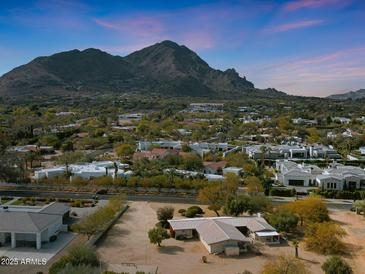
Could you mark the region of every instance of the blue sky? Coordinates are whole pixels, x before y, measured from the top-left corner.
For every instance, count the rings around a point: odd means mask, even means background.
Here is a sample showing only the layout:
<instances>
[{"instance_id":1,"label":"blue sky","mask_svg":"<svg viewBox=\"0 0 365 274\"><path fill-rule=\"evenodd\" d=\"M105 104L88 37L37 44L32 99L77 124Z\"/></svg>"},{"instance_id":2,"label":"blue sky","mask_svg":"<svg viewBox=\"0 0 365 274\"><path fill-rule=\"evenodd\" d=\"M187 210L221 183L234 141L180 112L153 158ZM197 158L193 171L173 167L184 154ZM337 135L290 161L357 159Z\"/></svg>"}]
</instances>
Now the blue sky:
<instances>
[{"instance_id":1,"label":"blue sky","mask_svg":"<svg viewBox=\"0 0 365 274\"><path fill-rule=\"evenodd\" d=\"M75 48L82 49L93 47L102 49L114 55L124 55L160 41L168 39L187 46L196 52L213 67L224 70L232 67L250 80L259 88L273 87L291 94L314 96L324 96L365 87L365 0L261 0L207 1L202 0L158 1L116 0L112 1L80 0L19 0L15 1L1 0L0 5L0 75L37 57Z\"/></svg>"}]
</instances>

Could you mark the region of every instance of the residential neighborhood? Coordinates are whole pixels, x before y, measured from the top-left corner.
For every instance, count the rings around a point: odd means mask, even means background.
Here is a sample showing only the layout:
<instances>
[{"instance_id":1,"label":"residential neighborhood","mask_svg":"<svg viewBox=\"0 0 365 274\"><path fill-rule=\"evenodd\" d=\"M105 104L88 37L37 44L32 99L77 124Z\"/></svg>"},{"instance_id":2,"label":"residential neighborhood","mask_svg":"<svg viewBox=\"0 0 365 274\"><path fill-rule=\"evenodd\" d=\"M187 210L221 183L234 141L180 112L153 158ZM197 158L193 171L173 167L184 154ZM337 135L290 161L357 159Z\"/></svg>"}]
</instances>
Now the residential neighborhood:
<instances>
[{"instance_id":1,"label":"residential neighborhood","mask_svg":"<svg viewBox=\"0 0 365 274\"><path fill-rule=\"evenodd\" d=\"M365 274L365 0L216 0L172 1L2 0L0 7L0 274L319 274Z\"/></svg>"},{"instance_id":2,"label":"residential neighborhood","mask_svg":"<svg viewBox=\"0 0 365 274\"><path fill-rule=\"evenodd\" d=\"M32 129L31 137L21 137L22 142L9 140L3 151L14 162L7 168L0 186L1 207L0 236L0 256L24 258L28 253L38 260L47 252L45 269L56 267L58 257L67 252L73 252L74 242L81 241L94 253L101 257L99 263L104 271L138 273L171 273L172 269L162 261L174 261L179 269L176 273L218 272L225 271L225 262L229 262L233 271L238 271L241 259L248 266L247 270L257 274L269 262L259 254L270 256L293 252L293 243L299 242L300 253L313 262L316 252L322 253L318 263L305 263L306 267L317 273L322 273L319 266L335 251L314 251L320 249L311 245L308 227L313 224L335 226L328 218L345 220L360 217L364 210L362 204L365 197L365 173L363 156L364 136L362 122L353 118L348 122L331 118L321 122L316 119L298 118L286 119L258 105L246 107L215 103L195 103L175 107L173 114L164 115L167 105L155 110L132 109L121 114L118 106L114 112L107 112L102 119L71 108L61 108L54 113L55 122L61 119L65 123L39 126ZM133 251L126 261L121 262L113 253L125 252L123 245ZM314 206L308 212L326 210L312 220L311 214L304 218L301 209ZM192 253L197 259L189 267L175 261L181 257L191 260ZM128 229L130 238L118 233L118 229ZM115 197L119 197L118 207L114 209ZM279 111L294 111L294 106ZM152 257L144 255L147 248ZM347 237L357 237L350 231ZM33 268L25 265L26 272ZM212 262L216 270L208 266ZM235 263L231 258L240 258Z\"/></svg>"}]
</instances>

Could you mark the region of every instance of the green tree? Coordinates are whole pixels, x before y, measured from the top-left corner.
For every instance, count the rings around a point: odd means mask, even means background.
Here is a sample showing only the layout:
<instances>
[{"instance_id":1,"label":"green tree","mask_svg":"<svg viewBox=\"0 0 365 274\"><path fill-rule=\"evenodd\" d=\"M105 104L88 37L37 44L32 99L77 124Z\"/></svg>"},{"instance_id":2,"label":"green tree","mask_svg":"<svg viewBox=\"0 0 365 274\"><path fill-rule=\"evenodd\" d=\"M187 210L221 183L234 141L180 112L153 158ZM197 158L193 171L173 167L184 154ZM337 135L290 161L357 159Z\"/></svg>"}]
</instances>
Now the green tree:
<instances>
[{"instance_id":1,"label":"green tree","mask_svg":"<svg viewBox=\"0 0 365 274\"><path fill-rule=\"evenodd\" d=\"M202 170L203 166L203 163L201 158L197 155L192 153L192 154L187 155L184 159L184 169L189 170L195 170L197 171Z\"/></svg>"},{"instance_id":2,"label":"green tree","mask_svg":"<svg viewBox=\"0 0 365 274\"><path fill-rule=\"evenodd\" d=\"M240 153L234 153L228 154L225 158L229 166L240 167L244 167L245 164L249 162L247 154L239 152Z\"/></svg>"},{"instance_id":3,"label":"green tree","mask_svg":"<svg viewBox=\"0 0 365 274\"><path fill-rule=\"evenodd\" d=\"M268 216L268 222L279 231L282 232L290 232L294 230L297 226L299 219L295 214L288 210L283 208L282 208L278 210L269 215Z\"/></svg>"},{"instance_id":4,"label":"green tree","mask_svg":"<svg viewBox=\"0 0 365 274\"><path fill-rule=\"evenodd\" d=\"M249 210L250 202L250 197L245 195L239 196L233 195L231 195L227 197L224 207L224 213L231 216L237 216Z\"/></svg>"},{"instance_id":5,"label":"green tree","mask_svg":"<svg viewBox=\"0 0 365 274\"><path fill-rule=\"evenodd\" d=\"M135 150L135 146L131 144L121 144L117 146L116 145L115 150L114 148L116 154L120 157L124 159L129 159L133 154Z\"/></svg>"},{"instance_id":6,"label":"green tree","mask_svg":"<svg viewBox=\"0 0 365 274\"><path fill-rule=\"evenodd\" d=\"M263 196L258 196L238 195L228 195L224 206L224 210L225 214L233 216L237 216L245 212L247 212L251 215L255 213L257 213L262 212L267 210L269 206L268 200Z\"/></svg>"},{"instance_id":7,"label":"green tree","mask_svg":"<svg viewBox=\"0 0 365 274\"><path fill-rule=\"evenodd\" d=\"M174 214L174 208L170 207L162 207L157 210L157 218L162 226L164 227L168 227L168 220L172 219Z\"/></svg>"},{"instance_id":8,"label":"green tree","mask_svg":"<svg viewBox=\"0 0 365 274\"><path fill-rule=\"evenodd\" d=\"M165 239L168 239L169 237L169 236L167 232L164 228L160 226L156 226L148 231L148 236L151 244L157 244L159 248L161 246L161 242Z\"/></svg>"},{"instance_id":9,"label":"green tree","mask_svg":"<svg viewBox=\"0 0 365 274\"><path fill-rule=\"evenodd\" d=\"M345 260L338 256L332 256L325 261L322 266L322 270L327 274L352 274L353 272L352 268L351 267Z\"/></svg>"},{"instance_id":10,"label":"green tree","mask_svg":"<svg viewBox=\"0 0 365 274\"><path fill-rule=\"evenodd\" d=\"M67 151L65 152L56 159L57 163L65 165L79 162L83 162L88 160L84 153L77 151Z\"/></svg>"},{"instance_id":11,"label":"green tree","mask_svg":"<svg viewBox=\"0 0 365 274\"><path fill-rule=\"evenodd\" d=\"M264 196L250 196L250 200L248 212L251 215L257 213L268 211L270 208L270 203L268 199Z\"/></svg>"},{"instance_id":12,"label":"green tree","mask_svg":"<svg viewBox=\"0 0 365 274\"><path fill-rule=\"evenodd\" d=\"M227 176L226 181L218 181L212 182L203 188L199 190L198 196L198 200L204 204L209 204L208 209L214 211L219 217L219 211L224 205L228 196L232 194L236 193L238 186L238 182L235 176Z\"/></svg>"},{"instance_id":13,"label":"green tree","mask_svg":"<svg viewBox=\"0 0 365 274\"><path fill-rule=\"evenodd\" d=\"M57 148L61 145L61 141L60 140L57 136L53 134L48 134L50 135L45 135L40 138L39 140L39 144L42 145L48 146L52 146L56 148Z\"/></svg>"},{"instance_id":14,"label":"green tree","mask_svg":"<svg viewBox=\"0 0 365 274\"><path fill-rule=\"evenodd\" d=\"M72 141L69 140L65 142L61 145L61 150L65 152L66 151L72 151L74 150L74 146Z\"/></svg>"}]
</instances>

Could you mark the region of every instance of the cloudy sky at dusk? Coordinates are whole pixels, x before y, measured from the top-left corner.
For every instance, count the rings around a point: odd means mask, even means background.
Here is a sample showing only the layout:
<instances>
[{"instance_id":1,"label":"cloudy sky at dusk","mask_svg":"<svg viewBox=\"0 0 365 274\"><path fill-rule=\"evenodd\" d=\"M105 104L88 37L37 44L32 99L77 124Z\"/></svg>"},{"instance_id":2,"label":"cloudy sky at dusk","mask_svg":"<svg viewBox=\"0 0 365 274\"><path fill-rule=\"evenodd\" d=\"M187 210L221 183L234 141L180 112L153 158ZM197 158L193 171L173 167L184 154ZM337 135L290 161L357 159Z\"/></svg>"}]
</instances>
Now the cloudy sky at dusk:
<instances>
[{"instance_id":1,"label":"cloudy sky at dusk","mask_svg":"<svg viewBox=\"0 0 365 274\"><path fill-rule=\"evenodd\" d=\"M210 1L200 0L160 1L116 0L112 1L80 0L0 0L0 75L17 66L27 62L38 56L76 48L81 49L92 47L104 50L114 55L124 55L160 41L168 39L187 46L196 52L213 67L224 70L233 67L260 88L273 87L291 94L312 96L320 96L365 88L365 0L264 0Z\"/></svg>"}]
</instances>

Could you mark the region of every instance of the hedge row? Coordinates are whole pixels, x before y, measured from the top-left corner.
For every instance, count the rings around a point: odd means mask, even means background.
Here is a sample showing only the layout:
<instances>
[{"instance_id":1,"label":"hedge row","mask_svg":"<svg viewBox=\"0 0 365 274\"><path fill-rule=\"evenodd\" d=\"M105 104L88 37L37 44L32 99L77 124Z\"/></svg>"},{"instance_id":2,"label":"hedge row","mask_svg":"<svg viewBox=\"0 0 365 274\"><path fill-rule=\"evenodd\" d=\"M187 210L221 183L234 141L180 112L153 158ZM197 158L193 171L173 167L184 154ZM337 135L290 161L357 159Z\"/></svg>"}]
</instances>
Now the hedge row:
<instances>
[{"instance_id":1,"label":"hedge row","mask_svg":"<svg viewBox=\"0 0 365 274\"><path fill-rule=\"evenodd\" d=\"M365 191L334 191L329 190L325 191L319 191L318 194L326 198L344 199L348 199L357 200L365 199Z\"/></svg>"},{"instance_id":2,"label":"hedge row","mask_svg":"<svg viewBox=\"0 0 365 274\"><path fill-rule=\"evenodd\" d=\"M269 195L272 196L290 197L292 197L296 195L296 191L295 189L279 188L271 188L269 192Z\"/></svg>"}]
</instances>

